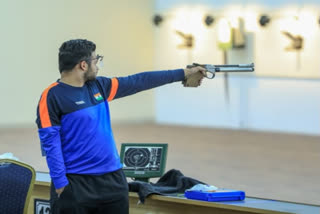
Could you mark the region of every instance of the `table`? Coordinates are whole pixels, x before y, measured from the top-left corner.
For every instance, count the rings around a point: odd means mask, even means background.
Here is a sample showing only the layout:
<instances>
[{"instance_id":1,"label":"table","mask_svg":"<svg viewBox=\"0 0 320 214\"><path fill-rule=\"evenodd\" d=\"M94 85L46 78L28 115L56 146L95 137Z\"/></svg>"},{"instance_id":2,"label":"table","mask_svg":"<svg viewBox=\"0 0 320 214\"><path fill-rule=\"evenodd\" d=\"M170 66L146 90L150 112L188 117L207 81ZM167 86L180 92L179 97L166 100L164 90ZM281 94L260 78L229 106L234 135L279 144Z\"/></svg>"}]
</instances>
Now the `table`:
<instances>
[{"instance_id":1,"label":"table","mask_svg":"<svg viewBox=\"0 0 320 214\"><path fill-rule=\"evenodd\" d=\"M246 197L245 201L217 202L209 202L187 199L182 195L170 196L152 195L147 198L144 204L139 203L139 199L137 193L129 192L129 200L130 214L170 214L181 213L185 214L198 213L205 214L209 213L230 214L258 213L265 214L285 214L289 213L310 214L320 214L320 206L274 200L251 197ZM35 200L37 201L38 213L41 208L43 214L47 214L49 210L45 205L45 201L49 200L50 190L50 184L51 180L49 174L44 172L36 172L36 181L28 210L28 214L34 214ZM41 205L41 200L45 200Z\"/></svg>"}]
</instances>

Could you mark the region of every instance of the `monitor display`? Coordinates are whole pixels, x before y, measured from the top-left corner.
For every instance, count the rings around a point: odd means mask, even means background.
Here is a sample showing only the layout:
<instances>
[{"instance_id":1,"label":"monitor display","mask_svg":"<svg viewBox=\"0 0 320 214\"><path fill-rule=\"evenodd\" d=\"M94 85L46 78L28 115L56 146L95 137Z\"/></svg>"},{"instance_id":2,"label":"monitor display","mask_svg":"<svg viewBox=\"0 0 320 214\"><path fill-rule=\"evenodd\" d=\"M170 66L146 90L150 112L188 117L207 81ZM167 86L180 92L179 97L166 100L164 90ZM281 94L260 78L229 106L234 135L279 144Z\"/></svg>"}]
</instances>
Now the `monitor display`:
<instances>
[{"instance_id":1,"label":"monitor display","mask_svg":"<svg viewBox=\"0 0 320 214\"><path fill-rule=\"evenodd\" d=\"M138 178L144 178L159 177L163 175L165 168L168 144L150 144L129 143L125 143L121 145L121 151L120 155L121 161L123 165L123 169L127 177Z\"/></svg>"}]
</instances>

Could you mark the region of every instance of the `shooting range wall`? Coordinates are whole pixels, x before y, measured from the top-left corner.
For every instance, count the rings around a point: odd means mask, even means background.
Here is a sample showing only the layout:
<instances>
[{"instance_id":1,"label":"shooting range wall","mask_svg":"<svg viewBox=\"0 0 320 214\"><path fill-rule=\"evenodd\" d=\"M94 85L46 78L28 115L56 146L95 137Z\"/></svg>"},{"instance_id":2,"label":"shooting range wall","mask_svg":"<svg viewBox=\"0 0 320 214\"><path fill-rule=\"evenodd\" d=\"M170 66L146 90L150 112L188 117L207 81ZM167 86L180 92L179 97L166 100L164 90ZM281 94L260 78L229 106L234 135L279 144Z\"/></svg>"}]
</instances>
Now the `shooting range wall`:
<instances>
[{"instance_id":1,"label":"shooting range wall","mask_svg":"<svg viewBox=\"0 0 320 214\"><path fill-rule=\"evenodd\" d=\"M320 48L320 27L318 22L320 1L207 1L156 1L156 8L157 14L163 15L164 22L155 29L155 67L163 67L168 65L175 67L193 62L215 64L224 64L223 51L218 48L218 22L221 18L230 16L231 12L235 12L250 24L244 33L246 40L244 48L227 50L227 63L232 64L255 62L255 72L251 74L229 74L229 99L226 99L225 82L222 74L216 74L216 78L212 80L204 79L202 87L195 89L185 89L179 84L158 88L155 95L156 105L156 122L163 124L172 124L239 129L247 129L320 135L320 62L319 58ZM284 30L303 37L304 45L301 50L286 50L292 41L283 34ZM176 29L194 37L194 43L192 48L180 48L184 41L176 32ZM258 21L261 14L268 14L271 18L270 23L264 27L259 25ZM216 18L212 26L206 26L203 21L204 17L209 14ZM183 21L182 17L189 17L188 21ZM291 29L289 23L293 24Z\"/></svg>"}]
</instances>

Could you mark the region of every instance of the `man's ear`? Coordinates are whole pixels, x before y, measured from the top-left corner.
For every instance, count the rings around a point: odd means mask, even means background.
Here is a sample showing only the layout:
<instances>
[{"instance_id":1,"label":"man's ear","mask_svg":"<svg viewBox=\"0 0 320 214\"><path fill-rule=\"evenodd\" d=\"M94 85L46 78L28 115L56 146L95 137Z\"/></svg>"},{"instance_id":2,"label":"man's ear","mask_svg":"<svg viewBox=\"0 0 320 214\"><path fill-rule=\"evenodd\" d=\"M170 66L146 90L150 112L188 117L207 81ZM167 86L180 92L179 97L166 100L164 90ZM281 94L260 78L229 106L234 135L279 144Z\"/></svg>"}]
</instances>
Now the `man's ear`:
<instances>
[{"instance_id":1,"label":"man's ear","mask_svg":"<svg viewBox=\"0 0 320 214\"><path fill-rule=\"evenodd\" d=\"M80 69L84 70L85 72L88 68L88 63L87 65L86 61L81 61L79 64Z\"/></svg>"}]
</instances>

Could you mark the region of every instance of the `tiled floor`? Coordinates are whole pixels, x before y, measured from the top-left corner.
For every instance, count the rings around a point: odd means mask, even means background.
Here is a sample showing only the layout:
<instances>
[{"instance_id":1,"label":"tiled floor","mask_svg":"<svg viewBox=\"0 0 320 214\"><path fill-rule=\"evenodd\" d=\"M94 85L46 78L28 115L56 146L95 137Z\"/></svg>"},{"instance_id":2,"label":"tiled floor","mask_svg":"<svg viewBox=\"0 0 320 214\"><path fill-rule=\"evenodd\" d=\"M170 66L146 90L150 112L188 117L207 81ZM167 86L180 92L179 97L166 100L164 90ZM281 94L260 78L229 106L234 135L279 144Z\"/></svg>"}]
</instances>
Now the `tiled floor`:
<instances>
[{"instance_id":1,"label":"tiled floor","mask_svg":"<svg viewBox=\"0 0 320 214\"><path fill-rule=\"evenodd\" d=\"M252 196L282 200L300 202L320 205L320 136L309 136L286 134L214 129L204 128L159 125L151 124L114 124L113 128L118 148L120 148L120 144L125 142L148 143L168 143L169 147L167 165L166 169L179 169L186 175L219 187L238 189L246 191L247 195ZM38 171L48 171L45 160L40 153L40 146L36 128L22 128L10 129L1 128L0 133L0 153L11 152L22 161L31 164Z\"/></svg>"}]
</instances>

